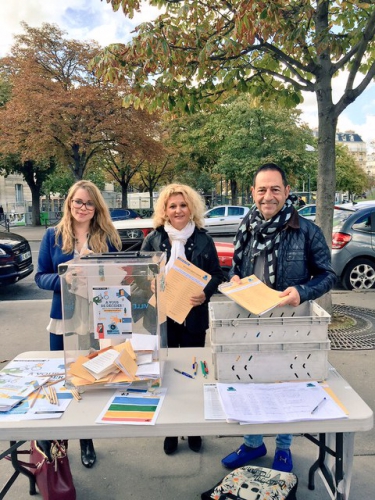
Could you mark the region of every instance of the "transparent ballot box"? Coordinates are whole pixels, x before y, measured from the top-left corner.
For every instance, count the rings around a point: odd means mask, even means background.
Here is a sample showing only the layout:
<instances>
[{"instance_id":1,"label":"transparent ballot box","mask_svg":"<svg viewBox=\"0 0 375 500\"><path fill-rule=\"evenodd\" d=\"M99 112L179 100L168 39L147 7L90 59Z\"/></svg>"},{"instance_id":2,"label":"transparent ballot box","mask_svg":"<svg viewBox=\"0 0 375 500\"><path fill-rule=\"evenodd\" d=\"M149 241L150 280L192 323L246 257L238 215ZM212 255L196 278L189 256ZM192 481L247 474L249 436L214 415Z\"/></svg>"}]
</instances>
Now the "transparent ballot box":
<instances>
[{"instance_id":1,"label":"transparent ballot box","mask_svg":"<svg viewBox=\"0 0 375 500\"><path fill-rule=\"evenodd\" d=\"M111 387L122 388L130 385L147 386L160 385L163 365L164 351L167 345L163 300L165 285L165 254L161 252L118 253L92 254L78 258L59 265L63 312L65 368L67 385L81 389Z\"/></svg>"}]
</instances>

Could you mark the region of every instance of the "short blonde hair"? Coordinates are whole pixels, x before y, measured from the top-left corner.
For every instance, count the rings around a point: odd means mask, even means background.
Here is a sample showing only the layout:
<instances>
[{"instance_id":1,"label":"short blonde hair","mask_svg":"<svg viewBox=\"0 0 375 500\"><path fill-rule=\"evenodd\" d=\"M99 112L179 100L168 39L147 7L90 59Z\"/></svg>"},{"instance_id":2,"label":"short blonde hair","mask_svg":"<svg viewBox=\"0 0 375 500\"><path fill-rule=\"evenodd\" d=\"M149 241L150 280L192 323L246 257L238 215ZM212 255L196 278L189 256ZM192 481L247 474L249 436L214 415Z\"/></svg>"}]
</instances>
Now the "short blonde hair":
<instances>
[{"instance_id":1,"label":"short blonde hair","mask_svg":"<svg viewBox=\"0 0 375 500\"><path fill-rule=\"evenodd\" d=\"M187 204L192 216L192 220L198 228L204 228L204 220L205 204L203 198L199 193L189 186L181 184L174 183L166 186L161 190L155 205L153 218L154 222L154 227L156 228L164 225L167 220L166 213L166 209L169 198L173 195L181 194Z\"/></svg>"},{"instance_id":2,"label":"short blonde hair","mask_svg":"<svg viewBox=\"0 0 375 500\"><path fill-rule=\"evenodd\" d=\"M94 202L95 208L95 212L93 217L90 222L90 234L89 245L93 252L98 253L108 252L108 239L114 247L121 251L122 246L120 237L112 222L108 208L100 191L95 184L90 181L84 180L80 180L71 186L66 199L64 203L62 219L56 227L56 245L60 234L62 238L62 249L64 253L72 253L74 250L74 242L75 240L73 228L73 218L71 210L71 203L77 190L81 188L86 190L90 198Z\"/></svg>"}]
</instances>

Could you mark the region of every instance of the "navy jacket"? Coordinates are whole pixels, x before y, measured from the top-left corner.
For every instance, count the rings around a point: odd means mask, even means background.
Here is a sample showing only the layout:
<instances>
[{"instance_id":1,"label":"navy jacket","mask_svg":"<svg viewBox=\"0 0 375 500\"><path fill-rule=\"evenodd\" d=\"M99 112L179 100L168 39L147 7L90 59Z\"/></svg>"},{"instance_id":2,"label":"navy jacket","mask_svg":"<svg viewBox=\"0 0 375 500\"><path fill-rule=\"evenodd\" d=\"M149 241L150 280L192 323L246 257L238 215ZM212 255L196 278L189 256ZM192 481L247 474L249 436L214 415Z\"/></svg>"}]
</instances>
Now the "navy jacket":
<instances>
[{"instance_id":1,"label":"navy jacket","mask_svg":"<svg viewBox=\"0 0 375 500\"><path fill-rule=\"evenodd\" d=\"M211 297L217 290L218 285L224 280L224 276L219 261L215 246L211 236L207 234L207 230L195 228L194 232L187 241L185 245L185 254L188 261L211 275L211 279L204 290L206 297L206 301L201 305L192 308L186 319L186 325L188 329L198 328L205 331L208 327L208 303ZM171 251L171 245L167 234L163 227L159 227L148 235L142 245L142 250L147 251L167 251L167 261L169 260Z\"/></svg>"},{"instance_id":2,"label":"navy jacket","mask_svg":"<svg viewBox=\"0 0 375 500\"><path fill-rule=\"evenodd\" d=\"M309 300L313 300L328 292L336 282L336 276L331 264L331 253L320 228L312 222L300 216L295 210L290 219L281 233L281 237L277 260L277 268L275 289L281 291L291 286L296 288L300 296L301 303ZM244 277L253 274L253 264L250 259L250 245L246 246L240 266L233 265L229 276L238 275Z\"/></svg>"},{"instance_id":3,"label":"navy jacket","mask_svg":"<svg viewBox=\"0 0 375 500\"><path fill-rule=\"evenodd\" d=\"M74 258L74 252L67 254L62 252L62 240L60 234L58 246L55 243L55 228L52 227L47 229L42 239L39 252L37 272L35 276L35 281L39 288L53 291L52 305L51 308L50 317L54 319L62 319L61 283L58 271L59 264L66 262ZM109 250L111 252L117 252L116 248L108 242Z\"/></svg>"}]
</instances>

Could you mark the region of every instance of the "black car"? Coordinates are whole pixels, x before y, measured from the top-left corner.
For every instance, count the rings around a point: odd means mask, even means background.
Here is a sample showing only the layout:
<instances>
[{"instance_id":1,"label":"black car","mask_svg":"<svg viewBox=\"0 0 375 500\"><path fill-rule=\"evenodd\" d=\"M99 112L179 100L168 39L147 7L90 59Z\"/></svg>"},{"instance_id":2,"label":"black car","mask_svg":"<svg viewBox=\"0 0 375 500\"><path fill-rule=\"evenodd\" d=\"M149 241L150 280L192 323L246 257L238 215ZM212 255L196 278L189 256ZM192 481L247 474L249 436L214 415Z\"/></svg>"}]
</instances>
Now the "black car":
<instances>
[{"instance_id":1,"label":"black car","mask_svg":"<svg viewBox=\"0 0 375 500\"><path fill-rule=\"evenodd\" d=\"M131 209L127 208L111 208L110 210L110 214L112 221L122 220L135 219L141 218L141 215L139 214L135 211Z\"/></svg>"},{"instance_id":2,"label":"black car","mask_svg":"<svg viewBox=\"0 0 375 500\"><path fill-rule=\"evenodd\" d=\"M32 262L32 255L29 243L25 238L17 234L0 231L0 285L8 285L16 282L24 278L32 273L34 269Z\"/></svg>"}]
</instances>

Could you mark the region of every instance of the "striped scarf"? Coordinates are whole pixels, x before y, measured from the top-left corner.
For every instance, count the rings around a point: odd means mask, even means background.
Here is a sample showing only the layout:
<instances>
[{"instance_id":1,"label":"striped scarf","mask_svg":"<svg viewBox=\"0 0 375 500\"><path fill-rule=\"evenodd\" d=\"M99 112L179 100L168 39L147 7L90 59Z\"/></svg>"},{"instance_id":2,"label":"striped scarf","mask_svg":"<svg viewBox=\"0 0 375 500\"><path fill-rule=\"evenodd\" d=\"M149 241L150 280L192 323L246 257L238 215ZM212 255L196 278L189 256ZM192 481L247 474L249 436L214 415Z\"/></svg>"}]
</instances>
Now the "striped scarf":
<instances>
[{"instance_id":1,"label":"striped scarf","mask_svg":"<svg viewBox=\"0 0 375 500\"><path fill-rule=\"evenodd\" d=\"M250 210L243 220L234 239L234 252L233 261L240 268L244 250L248 244L252 236L250 258L253 259L264 252L265 256L264 281L269 286L273 287L276 280L276 264L281 236L281 232L290 218L294 210L292 202L288 197L283 207L275 216L266 221L264 217L255 205Z\"/></svg>"}]
</instances>

